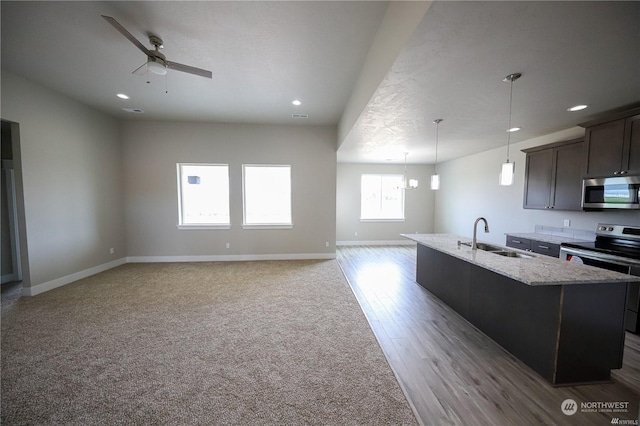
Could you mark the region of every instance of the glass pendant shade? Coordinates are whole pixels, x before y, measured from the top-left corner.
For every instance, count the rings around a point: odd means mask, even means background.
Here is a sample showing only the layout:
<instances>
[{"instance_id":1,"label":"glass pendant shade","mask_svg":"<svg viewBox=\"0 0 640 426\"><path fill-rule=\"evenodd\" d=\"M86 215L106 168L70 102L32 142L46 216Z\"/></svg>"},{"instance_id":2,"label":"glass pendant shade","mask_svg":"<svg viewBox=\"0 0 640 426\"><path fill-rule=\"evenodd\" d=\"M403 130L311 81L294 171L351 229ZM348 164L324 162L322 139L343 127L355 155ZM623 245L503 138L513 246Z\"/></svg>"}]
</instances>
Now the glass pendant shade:
<instances>
[{"instance_id":1,"label":"glass pendant shade","mask_svg":"<svg viewBox=\"0 0 640 426\"><path fill-rule=\"evenodd\" d=\"M511 186L514 182L515 166L515 162L507 162L502 164L502 167L499 179L499 184L502 186Z\"/></svg>"},{"instance_id":2,"label":"glass pendant shade","mask_svg":"<svg viewBox=\"0 0 640 426\"><path fill-rule=\"evenodd\" d=\"M418 180L416 179L409 179L409 188L412 189L416 189L418 186Z\"/></svg>"},{"instance_id":3,"label":"glass pendant shade","mask_svg":"<svg viewBox=\"0 0 640 426\"><path fill-rule=\"evenodd\" d=\"M440 178L438 174L433 174L435 175L431 175L431 189L434 190L439 190L440 186Z\"/></svg>"}]
</instances>

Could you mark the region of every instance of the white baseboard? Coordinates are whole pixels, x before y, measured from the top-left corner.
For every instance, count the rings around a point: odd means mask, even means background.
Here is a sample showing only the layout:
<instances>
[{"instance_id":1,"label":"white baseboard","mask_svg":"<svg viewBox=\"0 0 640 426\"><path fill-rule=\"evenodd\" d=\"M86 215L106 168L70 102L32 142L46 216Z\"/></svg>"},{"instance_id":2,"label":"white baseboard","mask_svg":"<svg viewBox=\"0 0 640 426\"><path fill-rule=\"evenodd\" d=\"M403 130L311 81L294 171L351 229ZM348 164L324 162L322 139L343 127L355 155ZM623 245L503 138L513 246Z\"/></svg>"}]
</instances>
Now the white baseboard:
<instances>
[{"instance_id":1,"label":"white baseboard","mask_svg":"<svg viewBox=\"0 0 640 426\"><path fill-rule=\"evenodd\" d=\"M78 280L82 279L127 263L127 258L122 258L90 268L56 279L31 287L23 287L23 295L30 296L34 296L47 291L60 287Z\"/></svg>"},{"instance_id":2,"label":"white baseboard","mask_svg":"<svg viewBox=\"0 0 640 426\"><path fill-rule=\"evenodd\" d=\"M336 259L336 253L310 253L308 254L265 254L243 255L205 255L183 256L134 256L126 258L128 263L152 263L175 262L205 262L228 261L247 261L270 260L311 260Z\"/></svg>"},{"instance_id":3,"label":"white baseboard","mask_svg":"<svg viewBox=\"0 0 640 426\"><path fill-rule=\"evenodd\" d=\"M403 245L416 245L416 242L406 239L401 240L373 240L343 241L337 241L336 244L338 246L365 246L367 245L374 246Z\"/></svg>"}]
</instances>

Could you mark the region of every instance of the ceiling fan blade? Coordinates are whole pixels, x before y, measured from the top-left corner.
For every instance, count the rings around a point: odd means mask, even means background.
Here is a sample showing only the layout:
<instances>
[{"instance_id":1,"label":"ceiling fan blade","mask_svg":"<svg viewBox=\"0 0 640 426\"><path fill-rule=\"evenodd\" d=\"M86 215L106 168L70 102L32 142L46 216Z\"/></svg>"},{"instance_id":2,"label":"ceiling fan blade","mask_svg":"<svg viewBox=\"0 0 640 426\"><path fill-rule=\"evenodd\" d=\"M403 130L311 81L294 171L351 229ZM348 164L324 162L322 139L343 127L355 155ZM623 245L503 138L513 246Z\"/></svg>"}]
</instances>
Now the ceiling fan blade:
<instances>
[{"instance_id":1,"label":"ceiling fan blade","mask_svg":"<svg viewBox=\"0 0 640 426\"><path fill-rule=\"evenodd\" d=\"M149 50L130 33L120 24L112 17L103 15L100 15L108 22L135 45L143 52L148 56L150 55Z\"/></svg>"},{"instance_id":2,"label":"ceiling fan blade","mask_svg":"<svg viewBox=\"0 0 640 426\"><path fill-rule=\"evenodd\" d=\"M133 74L138 75L146 75L147 73L147 63L149 62L146 62L132 72Z\"/></svg>"},{"instance_id":3,"label":"ceiling fan blade","mask_svg":"<svg viewBox=\"0 0 640 426\"><path fill-rule=\"evenodd\" d=\"M202 69L186 65L169 61L166 61L167 68L178 71L180 71L200 76L207 78L212 78L212 72L207 70Z\"/></svg>"}]
</instances>

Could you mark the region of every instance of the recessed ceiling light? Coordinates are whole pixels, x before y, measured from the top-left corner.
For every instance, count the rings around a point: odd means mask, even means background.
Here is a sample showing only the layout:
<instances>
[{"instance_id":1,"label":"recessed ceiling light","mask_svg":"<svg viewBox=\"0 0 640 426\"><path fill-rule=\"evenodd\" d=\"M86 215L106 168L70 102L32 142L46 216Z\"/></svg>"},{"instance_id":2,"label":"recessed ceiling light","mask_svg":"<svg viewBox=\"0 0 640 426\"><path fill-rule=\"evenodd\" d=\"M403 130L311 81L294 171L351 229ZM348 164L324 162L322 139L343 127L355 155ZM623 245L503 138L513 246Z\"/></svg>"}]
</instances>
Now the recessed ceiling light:
<instances>
[{"instance_id":1,"label":"recessed ceiling light","mask_svg":"<svg viewBox=\"0 0 640 426\"><path fill-rule=\"evenodd\" d=\"M131 98L127 95L123 93L118 93L117 96L118 98L126 100L130 99Z\"/></svg>"},{"instance_id":2,"label":"recessed ceiling light","mask_svg":"<svg viewBox=\"0 0 640 426\"><path fill-rule=\"evenodd\" d=\"M572 107L571 107L566 110L573 112L578 111L580 111L585 109L589 106L587 105L577 105Z\"/></svg>"},{"instance_id":3,"label":"recessed ceiling light","mask_svg":"<svg viewBox=\"0 0 640 426\"><path fill-rule=\"evenodd\" d=\"M306 114L292 114L292 118L308 118L308 115Z\"/></svg>"},{"instance_id":4,"label":"recessed ceiling light","mask_svg":"<svg viewBox=\"0 0 640 426\"><path fill-rule=\"evenodd\" d=\"M296 99L297 100L293 100L292 103L293 105L297 106L301 105L301 101Z\"/></svg>"},{"instance_id":5,"label":"recessed ceiling light","mask_svg":"<svg viewBox=\"0 0 640 426\"><path fill-rule=\"evenodd\" d=\"M512 128L507 130L507 132L516 132L522 129L519 127L514 127Z\"/></svg>"}]
</instances>

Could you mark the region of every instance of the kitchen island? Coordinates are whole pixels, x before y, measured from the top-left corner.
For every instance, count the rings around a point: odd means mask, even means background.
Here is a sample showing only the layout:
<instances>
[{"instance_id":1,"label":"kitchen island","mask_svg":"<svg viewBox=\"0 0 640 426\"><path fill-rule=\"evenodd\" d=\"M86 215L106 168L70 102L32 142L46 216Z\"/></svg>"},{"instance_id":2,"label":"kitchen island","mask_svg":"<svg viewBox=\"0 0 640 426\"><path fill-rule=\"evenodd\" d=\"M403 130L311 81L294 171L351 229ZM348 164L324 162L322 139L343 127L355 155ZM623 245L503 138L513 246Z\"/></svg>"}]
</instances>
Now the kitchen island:
<instances>
[{"instance_id":1,"label":"kitchen island","mask_svg":"<svg viewBox=\"0 0 640 426\"><path fill-rule=\"evenodd\" d=\"M504 251L516 254L512 257L466 246L470 239L444 234L402 234L406 238L418 242L416 282L432 293L472 324L555 386L610 381L610 371L621 367L625 337L624 320L627 282L640 280L640 278L523 252L503 247Z\"/></svg>"}]
</instances>

